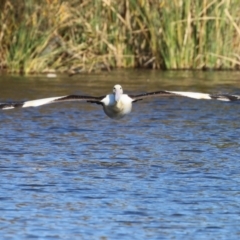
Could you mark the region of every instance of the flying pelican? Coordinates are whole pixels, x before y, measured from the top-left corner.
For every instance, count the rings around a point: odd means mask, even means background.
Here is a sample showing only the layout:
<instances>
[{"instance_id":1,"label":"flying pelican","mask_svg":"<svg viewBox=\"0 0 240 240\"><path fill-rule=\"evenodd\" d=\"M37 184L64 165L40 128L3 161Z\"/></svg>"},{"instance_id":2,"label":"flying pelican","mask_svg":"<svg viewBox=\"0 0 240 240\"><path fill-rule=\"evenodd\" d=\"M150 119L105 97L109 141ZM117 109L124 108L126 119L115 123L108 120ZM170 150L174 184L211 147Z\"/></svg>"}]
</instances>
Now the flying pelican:
<instances>
[{"instance_id":1,"label":"flying pelican","mask_svg":"<svg viewBox=\"0 0 240 240\"><path fill-rule=\"evenodd\" d=\"M146 93L137 95L130 95L124 94L121 85L118 84L113 87L113 93L109 94L105 96L97 97L89 96L71 95L55 97L34 100L22 102L0 103L0 109L4 110L16 108L36 107L47 104L60 102L71 101L82 101L99 104L103 106L103 110L107 116L113 119L120 119L131 112L132 107L132 103L139 101L145 98L151 97L162 96L170 96L175 95L197 99L212 99L224 101L236 101L240 100L240 95L228 95L230 94L213 95L205 93L191 92L166 91L165 90L161 91L151 92Z\"/></svg>"}]
</instances>

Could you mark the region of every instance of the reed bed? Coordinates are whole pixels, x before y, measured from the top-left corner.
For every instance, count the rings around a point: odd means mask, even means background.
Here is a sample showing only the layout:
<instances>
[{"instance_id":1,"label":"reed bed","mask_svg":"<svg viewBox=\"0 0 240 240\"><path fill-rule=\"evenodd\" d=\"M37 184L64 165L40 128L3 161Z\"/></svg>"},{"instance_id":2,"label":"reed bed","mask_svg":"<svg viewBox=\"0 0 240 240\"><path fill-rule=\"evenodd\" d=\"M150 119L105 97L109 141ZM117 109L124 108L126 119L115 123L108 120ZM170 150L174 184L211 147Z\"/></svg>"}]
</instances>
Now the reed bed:
<instances>
[{"instance_id":1,"label":"reed bed","mask_svg":"<svg viewBox=\"0 0 240 240\"><path fill-rule=\"evenodd\" d=\"M57 72L79 73L83 71L89 72L104 69L137 67L165 69L240 69L240 19L239 14L240 6L238 0L175 0L171 1L161 0L72 0L65 1L57 0L40 0L36 1L28 0L5 0L0 3L1 12L0 17L0 68L9 72L27 73L46 72Z\"/></svg>"}]
</instances>

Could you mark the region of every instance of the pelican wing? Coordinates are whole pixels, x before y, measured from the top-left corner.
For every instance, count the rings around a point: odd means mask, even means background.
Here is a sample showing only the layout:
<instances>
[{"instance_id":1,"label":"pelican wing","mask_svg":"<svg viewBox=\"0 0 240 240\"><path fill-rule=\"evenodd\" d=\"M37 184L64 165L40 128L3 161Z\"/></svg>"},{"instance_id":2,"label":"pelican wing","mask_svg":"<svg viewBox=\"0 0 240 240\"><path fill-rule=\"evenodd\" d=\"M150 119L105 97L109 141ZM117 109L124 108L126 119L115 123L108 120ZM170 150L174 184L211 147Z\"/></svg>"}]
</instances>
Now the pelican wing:
<instances>
[{"instance_id":1,"label":"pelican wing","mask_svg":"<svg viewBox=\"0 0 240 240\"><path fill-rule=\"evenodd\" d=\"M170 93L175 94L181 96L197 99L209 99L209 100L213 99L223 101L239 101L240 99L240 95L222 94L210 94L206 93L190 92L185 92L171 91L167 91Z\"/></svg>"},{"instance_id":2,"label":"pelican wing","mask_svg":"<svg viewBox=\"0 0 240 240\"><path fill-rule=\"evenodd\" d=\"M161 96L180 96L197 99L209 99L207 100L213 99L223 101L240 101L240 95L222 94L210 94L206 93L190 92L171 91L162 90L164 91L151 92L138 95L134 95L130 96L130 97L135 100L132 102L135 102L141 100L145 98Z\"/></svg>"},{"instance_id":3,"label":"pelican wing","mask_svg":"<svg viewBox=\"0 0 240 240\"><path fill-rule=\"evenodd\" d=\"M70 95L66 95L68 96L63 96L47 98L40 99L22 102L14 102L4 103L0 103L0 109L6 110L16 108L17 108L36 107L48 104L61 102L72 101L82 101L100 104L102 104L101 101L104 97L96 97L88 96Z\"/></svg>"}]
</instances>

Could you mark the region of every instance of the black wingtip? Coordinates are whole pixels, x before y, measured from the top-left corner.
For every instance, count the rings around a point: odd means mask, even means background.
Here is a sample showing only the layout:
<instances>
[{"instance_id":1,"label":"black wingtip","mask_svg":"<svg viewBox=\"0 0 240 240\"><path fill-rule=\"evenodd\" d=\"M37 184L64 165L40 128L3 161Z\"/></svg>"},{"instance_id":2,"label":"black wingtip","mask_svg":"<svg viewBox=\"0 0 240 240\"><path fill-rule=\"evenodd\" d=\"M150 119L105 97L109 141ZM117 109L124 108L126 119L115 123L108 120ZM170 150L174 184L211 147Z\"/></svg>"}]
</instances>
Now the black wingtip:
<instances>
[{"instance_id":1,"label":"black wingtip","mask_svg":"<svg viewBox=\"0 0 240 240\"><path fill-rule=\"evenodd\" d=\"M5 109L20 108L23 106L23 103L16 102L18 103L14 102L16 103L3 103L1 104L0 102L0 109L4 110Z\"/></svg>"},{"instance_id":2,"label":"black wingtip","mask_svg":"<svg viewBox=\"0 0 240 240\"><path fill-rule=\"evenodd\" d=\"M225 101L240 101L240 95L236 95L224 94L220 94L218 95L211 95L209 96L213 99Z\"/></svg>"}]
</instances>

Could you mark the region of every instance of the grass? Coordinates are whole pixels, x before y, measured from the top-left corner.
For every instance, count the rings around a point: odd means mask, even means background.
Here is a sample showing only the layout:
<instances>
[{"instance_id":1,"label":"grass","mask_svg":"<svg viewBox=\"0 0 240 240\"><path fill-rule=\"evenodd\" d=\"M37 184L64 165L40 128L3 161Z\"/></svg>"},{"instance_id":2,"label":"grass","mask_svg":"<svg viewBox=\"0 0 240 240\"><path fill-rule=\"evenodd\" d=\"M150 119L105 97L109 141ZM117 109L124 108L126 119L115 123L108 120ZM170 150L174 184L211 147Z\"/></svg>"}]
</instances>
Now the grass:
<instances>
[{"instance_id":1,"label":"grass","mask_svg":"<svg viewBox=\"0 0 240 240\"><path fill-rule=\"evenodd\" d=\"M67 1L55 0L41 0L37 1L27 0L23 1L19 0L13 1L5 0L0 3L2 11L0 17L0 68L8 72L29 73L57 71L61 72L78 73L84 71L89 72L104 69L138 67L165 69L240 69L240 19L238 14L240 9L238 0L187 0L183 1L179 0L168 1L164 0L125 0L121 1L113 0L71 0Z\"/></svg>"}]
</instances>

